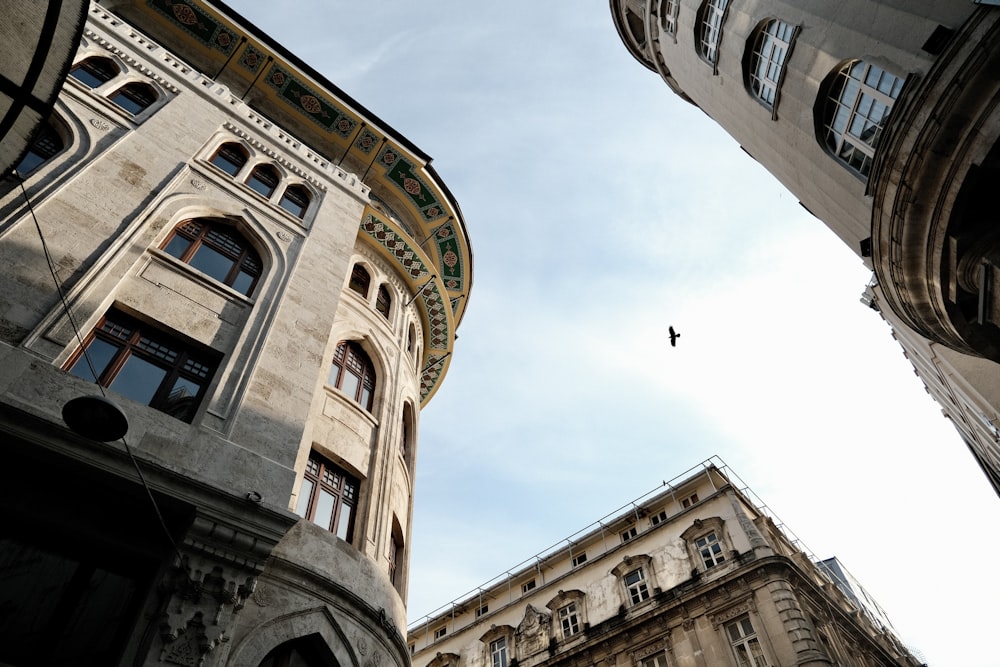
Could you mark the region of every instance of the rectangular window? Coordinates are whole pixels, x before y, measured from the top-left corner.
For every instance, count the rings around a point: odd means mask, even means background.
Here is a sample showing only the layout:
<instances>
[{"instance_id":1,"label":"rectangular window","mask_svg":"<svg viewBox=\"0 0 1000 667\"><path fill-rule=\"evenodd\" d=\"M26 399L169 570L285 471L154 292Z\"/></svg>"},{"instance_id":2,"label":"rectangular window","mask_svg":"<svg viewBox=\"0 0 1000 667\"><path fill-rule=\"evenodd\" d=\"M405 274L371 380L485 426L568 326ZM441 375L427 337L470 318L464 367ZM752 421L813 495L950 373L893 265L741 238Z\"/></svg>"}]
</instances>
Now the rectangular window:
<instances>
[{"instance_id":1,"label":"rectangular window","mask_svg":"<svg viewBox=\"0 0 1000 667\"><path fill-rule=\"evenodd\" d=\"M686 498L682 499L681 504L684 509L688 508L697 503L699 500L698 494L695 493L690 496Z\"/></svg>"},{"instance_id":2,"label":"rectangular window","mask_svg":"<svg viewBox=\"0 0 1000 667\"><path fill-rule=\"evenodd\" d=\"M563 638L571 637L579 632L579 619L575 602L572 602L558 609L558 616L562 632Z\"/></svg>"},{"instance_id":3,"label":"rectangular window","mask_svg":"<svg viewBox=\"0 0 1000 667\"><path fill-rule=\"evenodd\" d=\"M523 594L528 592L536 588L536 583L535 579L532 579L522 584L521 589Z\"/></svg>"},{"instance_id":4,"label":"rectangular window","mask_svg":"<svg viewBox=\"0 0 1000 667\"><path fill-rule=\"evenodd\" d=\"M667 517L667 513L666 510L663 510L658 513L654 515L650 518L650 522L652 526L656 526L666 521Z\"/></svg>"},{"instance_id":5,"label":"rectangular window","mask_svg":"<svg viewBox=\"0 0 1000 667\"><path fill-rule=\"evenodd\" d=\"M572 566L576 567L587 561L587 556L586 552L582 552L572 557Z\"/></svg>"},{"instance_id":6,"label":"rectangular window","mask_svg":"<svg viewBox=\"0 0 1000 667\"><path fill-rule=\"evenodd\" d=\"M710 568L725 561L722 546L717 537L714 531L706 535L695 540L695 544L706 568Z\"/></svg>"},{"instance_id":7,"label":"rectangular window","mask_svg":"<svg viewBox=\"0 0 1000 667\"><path fill-rule=\"evenodd\" d=\"M725 627L739 667L768 667L761 646L749 617L749 615L745 615Z\"/></svg>"},{"instance_id":8,"label":"rectangular window","mask_svg":"<svg viewBox=\"0 0 1000 667\"><path fill-rule=\"evenodd\" d=\"M637 536L637 529L634 525L629 527L625 530L620 533L621 542L624 543L629 541Z\"/></svg>"},{"instance_id":9,"label":"rectangular window","mask_svg":"<svg viewBox=\"0 0 1000 667\"><path fill-rule=\"evenodd\" d=\"M623 579L632 605L637 604L649 598L650 597L644 574L642 568L638 568L626 574Z\"/></svg>"},{"instance_id":10,"label":"rectangular window","mask_svg":"<svg viewBox=\"0 0 1000 667\"><path fill-rule=\"evenodd\" d=\"M477 618L488 612L488 605L484 604L477 608L475 612L475 615Z\"/></svg>"},{"instance_id":11,"label":"rectangular window","mask_svg":"<svg viewBox=\"0 0 1000 667\"><path fill-rule=\"evenodd\" d=\"M502 637L490 642L490 651L492 659L492 667L508 667L506 638Z\"/></svg>"},{"instance_id":12,"label":"rectangular window","mask_svg":"<svg viewBox=\"0 0 1000 667\"><path fill-rule=\"evenodd\" d=\"M218 356L210 350L195 347L152 325L112 309L105 316L84 342L84 346L69 361L66 368L72 374L98 384L137 402L147 405L189 423L193 418L216 369Z\"/></svg>"},{"instance_id":13,"label":"rectangular window","mask_svg":"<svg viewBox=\"0 0 1000 667\"><path fill-rule=\"evenodd\" d=\"M442 626L434 631L434 639L436 640L441 638L446 635L447 631L447 626Z\"/></svg>"},{"instance_id":14,"label":"rectangular window","mask_svg":"<svg viewBox=\"0 0 1000 667\"><path fill-rule=\"evenodd\" d=\"M316 453L312 453L308 460L298 499L296 511L298 515L310 520L348 542L352 542L354 510L358 499L359 482L342 469ZM394 574L395 562L390 564Z\"/></svg>"},{"instance_id":15,"label":"rectangular window","mask_svg":"<svg viewBox=\"0 0 1000 667\"><path fill-rule=\"evenodd\" d=\"M644 659L640 662L640 667L669 667L665 653L661 653Z\"/></svg>"}]
</instances>

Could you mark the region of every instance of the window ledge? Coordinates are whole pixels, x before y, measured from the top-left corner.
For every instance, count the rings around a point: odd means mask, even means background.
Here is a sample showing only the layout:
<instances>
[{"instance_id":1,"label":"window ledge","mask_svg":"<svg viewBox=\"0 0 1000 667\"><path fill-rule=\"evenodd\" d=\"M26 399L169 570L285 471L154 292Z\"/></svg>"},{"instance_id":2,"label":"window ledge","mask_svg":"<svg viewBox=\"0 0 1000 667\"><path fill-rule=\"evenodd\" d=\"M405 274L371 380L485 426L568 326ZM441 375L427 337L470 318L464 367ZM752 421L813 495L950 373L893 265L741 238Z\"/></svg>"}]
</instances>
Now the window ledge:
<instances>
[{"instance_id":1,"label":"window ledge","mask_svg":"<svg viewBox=\"0 0 1000 667\"><path fill-rule=\"evenodd\" d=\"M241 293L205 274L158 248L150 248L149 251L155 260L166 267L182 274L187 278L199 283L206 288L232 301L237 301L249 307L254 306L255 300ZM257 289L261 287L258 280Z\"/></svg>"}]
</instances>

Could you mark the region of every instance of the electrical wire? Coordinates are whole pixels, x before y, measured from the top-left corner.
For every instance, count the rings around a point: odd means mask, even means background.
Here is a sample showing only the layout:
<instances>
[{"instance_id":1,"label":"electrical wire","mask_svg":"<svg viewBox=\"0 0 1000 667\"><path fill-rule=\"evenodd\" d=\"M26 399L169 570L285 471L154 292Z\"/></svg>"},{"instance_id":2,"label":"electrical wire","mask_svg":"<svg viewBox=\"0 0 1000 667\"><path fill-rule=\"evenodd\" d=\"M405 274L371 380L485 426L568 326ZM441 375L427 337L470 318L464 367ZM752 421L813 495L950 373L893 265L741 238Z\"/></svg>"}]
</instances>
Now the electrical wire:
<instances>
[{"instance_id":1,"label":"electrical wire","mask_svg":"<svg viewBox=\"0 0 1000 667\"><path fill-rule=\"evenodd\" d=\"M43 232L25 187L23 178L15 167L10 171L16 178L40 240L46 263L62 305L63 311L70 323L95 384L103 397L107 398L106 389L97 380L99 376L87 349L84 345L83 337L69 306L65 293L58 278L56 269ZM160 525L179 561L183 561L183 556L177 545L148 483L139 463L124 435L120 439L142 485Z\"/></svg>"}]
</instances>

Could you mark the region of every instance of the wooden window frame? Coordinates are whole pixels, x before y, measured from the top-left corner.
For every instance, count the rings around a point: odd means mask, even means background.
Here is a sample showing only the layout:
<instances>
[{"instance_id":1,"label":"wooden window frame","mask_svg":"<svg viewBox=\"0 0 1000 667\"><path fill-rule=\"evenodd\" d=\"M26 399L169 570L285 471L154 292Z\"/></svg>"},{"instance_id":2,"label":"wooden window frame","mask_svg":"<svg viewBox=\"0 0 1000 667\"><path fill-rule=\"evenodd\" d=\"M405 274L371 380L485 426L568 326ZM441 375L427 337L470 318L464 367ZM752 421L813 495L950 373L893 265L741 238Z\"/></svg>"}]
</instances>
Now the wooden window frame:
<instances>
[{"instance_id":1,"label":"wooden window frame","mask_svg":"<svg viewBox=\"0 0 1000 667\"><path fill-rule=\"evenodd\" d=\"M249 160L250 156L246 148L241 144L237 142L226 142L219 146L218 148L208 161L227 174L234 177L240 173ZM232 172L224 165L220 164L218 160L223 160L235 168ZM230 158L238 154L240 159L238 162Z\"/></svg>"},{"instance_id":2,"label":"wooden window frame","mask_svg":"<svg viewBox=\"0 0 1000 667\"><path fill-rule=\"evenodd\" d=\"M303 485L300 490L296 513L308 520L316 523L316 514L323 491L334 499L330 511L330 520L328 525L316 524L350 544L353 540L355 523L360 496L360 482L342 468L315 452L311 452L303 476ZM347 525L342 525L344 507L348 508Z\"/></svg>"},{"instance_id":3,"label":"wooden window frame","mask_svg":"<svg viewBox=\"0 0 1000 667\"><path fill-rule=\"evenodd\" d=\"M340 341L337 346L331 367L329 384L343 392L367 411L372 411L377 380L373 362L357 341ZM349 374L358 379L357 386L352 396L344 390L344 381Z\"/></svg>"},{"instance_id":4,"label":"wooden window frame","mask_svg":"<svg viewBox=\"0 0 1000 667\"><path fill-rule=\"evenodd\" d=\"M199 249L204 246L220 254L233 263L224 278L218 278L205 273L215 280L247 296L251 295L259 282L263 272L263 263L260 256L246 237L230 224L207 218L199 218L186 220L177 225L161 246L161 249L185 264L189 264ZM167 249L179 237L190 244L179 252ZM249 276L251 280L245 290L235 286L242 273Z\"/></svg>"},{"instance_id":5,"label":"wooden window frame","mask_svg":"<svg viewBox=\"0 0 1000 667\"><path fill-rule=\"evenodd\" d=\"M133 357L166 371L148 403L153 408L189 423L193 420L217 369L218 357L209 350L195 348L169 332L112 308L84 340L83 344L64 365L64 369L75 375L94 381L104 387L111 388L128 361ZM95 340L99 340L116 349L101 369L94 368L96 379L85 351L90 349ZM196 384L199 391L192 397L171 398L179 380ZM178 400L186 400L186 407L179 409Z\"/></svg>"},{"instance_id":6,"label":"wooden window frame","mask_svg":"<svg viewBox=\"0 0 1000 667\"><path fill-rule=\"evenodd\" d=\"M144 82L132 81L124 84L108 96L109 100L117 106L133 116L138 116L159 100L159 94L153 86ZM135 104L134 108L127 103Z\"/></svg>"},{"instance_id":7,"label":"wooden window frame","mask_svg":"<svg viewBox=\"0 0 1000 667\"><path fill-rule=\"evenodd\" d=\"M118 65L113 59L103 56L89 56L75 65L70 71L68 75L83 85L92 90L102 86L120 75L122 71ZM94 86L88 81L82 79L76 74L81 71L84 72L98 82ZM103 65L110 65L110 67L103 67Z\"/></svg>"}]
</instances>

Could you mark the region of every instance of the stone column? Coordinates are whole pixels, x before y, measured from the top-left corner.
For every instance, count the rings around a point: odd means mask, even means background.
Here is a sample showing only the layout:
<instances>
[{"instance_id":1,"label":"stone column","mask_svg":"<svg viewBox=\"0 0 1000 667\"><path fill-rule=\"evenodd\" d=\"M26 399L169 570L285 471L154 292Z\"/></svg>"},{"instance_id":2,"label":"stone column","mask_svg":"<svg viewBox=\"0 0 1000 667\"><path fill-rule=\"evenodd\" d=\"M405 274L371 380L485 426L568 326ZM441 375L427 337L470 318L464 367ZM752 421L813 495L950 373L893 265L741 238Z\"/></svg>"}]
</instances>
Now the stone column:
<instances>
[{"instance_id":1,"label":"stone column","mask_svg":"<svg viewBox=\"0 0 1000 667\"><path fill-rule=\"evenodd\" d=\"M803 667L830 667L833 663L821 648L810 624L806 618L791 587L787 581L782 580L769 583L767 587L785 631L797 658L795 665Z\"/></svg>"}]
</instances>

